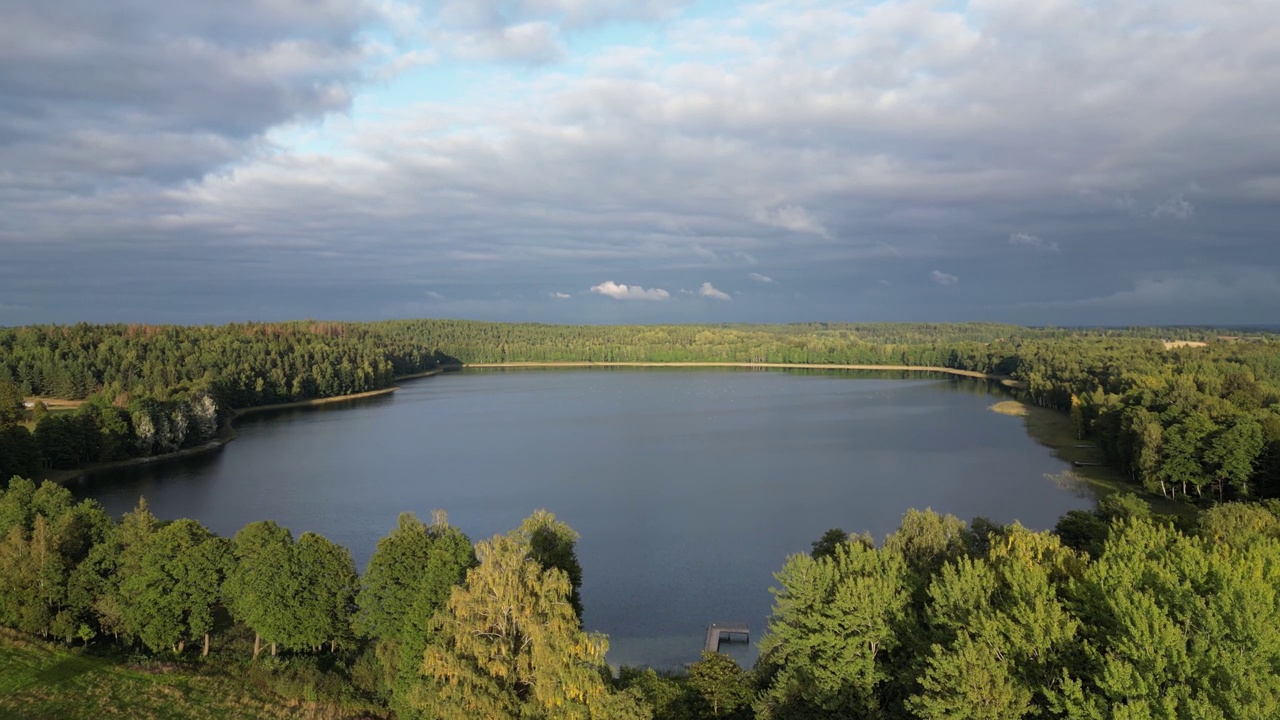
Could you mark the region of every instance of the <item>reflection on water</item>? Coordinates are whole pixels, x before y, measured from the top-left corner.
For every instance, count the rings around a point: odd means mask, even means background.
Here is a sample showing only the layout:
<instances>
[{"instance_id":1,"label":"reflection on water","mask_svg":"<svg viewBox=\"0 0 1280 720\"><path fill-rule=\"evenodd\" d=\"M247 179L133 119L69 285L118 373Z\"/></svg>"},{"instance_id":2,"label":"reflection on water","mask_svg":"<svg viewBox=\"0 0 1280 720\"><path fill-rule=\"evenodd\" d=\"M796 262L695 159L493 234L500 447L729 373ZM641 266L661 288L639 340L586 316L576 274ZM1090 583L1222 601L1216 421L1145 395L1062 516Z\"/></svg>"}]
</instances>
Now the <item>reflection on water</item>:
<instances>
[{"instance_id":1,"label":"reflection on water","mask_svg":"<svg viewBox=\"0 0 1280 720\"><path fill-rule=\"evenodd\" d=\"M451 522L477 540L510 530L537 508L547 508L582 534L577 551L584 569L585 627L611 635L610 663L675 667L697 659L710 621L746 621L752 628L752 645L725 647L748 664L767 623L774 575L789 553L803 552L830 527L885 536L911 506L1047 529L1064 511L1093 505L1088 486L1055 479L1068 467L1007 419L987 410L994 398L988 382L908 376L868 379L865 373L614 369L464 372L414 381L390 397L244 419L235 442L212 454L107 473L73 488L79 495L96 497L116 516L132 508L143 494L159 518L194 517L224 536L255 520L273 518L296 533L316 531L350 548L361 567L403 510L428 519L433 508L447 509Z\"/></svg>"}]
</instances>

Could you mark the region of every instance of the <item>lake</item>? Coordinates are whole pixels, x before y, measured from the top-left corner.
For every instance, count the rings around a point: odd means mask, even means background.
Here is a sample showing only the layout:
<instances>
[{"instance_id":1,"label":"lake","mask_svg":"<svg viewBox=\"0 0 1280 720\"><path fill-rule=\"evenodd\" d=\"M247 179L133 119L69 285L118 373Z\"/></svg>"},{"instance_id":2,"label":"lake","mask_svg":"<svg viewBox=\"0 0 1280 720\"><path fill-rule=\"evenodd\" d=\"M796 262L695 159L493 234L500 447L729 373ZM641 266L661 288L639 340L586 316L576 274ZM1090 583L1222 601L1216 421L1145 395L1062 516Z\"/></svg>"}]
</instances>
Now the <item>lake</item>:
<instances>
[{"instance_id":1,"label":"lake","mask_svg":"<svg viewBox=\"0 0 1280 720\"><path fill-rule=\"evenodd\" d=\"M1069 467L1026 435L1020 420L987 409L1005 395L982 381L833 372L721 370L596 370L467 371L407 382L393 396L245 418L235 441L212 454L104 474L71 487L78 495L96 498L116 517L130 510L143 495L159 518L193 517L227 537L254 520L273 519L298 534L312 530L350 548L360 568L403 510L429 522L432 508L440 508L475 541L511 530L537 508L546 508L582 534L577 550L584 572L585 628L610 635L610 663L677 667L698 658L708 622L748 622L753 643L728 650L743 663L752 662L771 607L773 576L789 554L803 552L830 527L872 532L880 542L908 508L931 508L967 519L980 515L1037 529L1051 528L1062 513L1095 505L1088 488L1063 486L1047 477Z\"/></svg>"}]
</instances>

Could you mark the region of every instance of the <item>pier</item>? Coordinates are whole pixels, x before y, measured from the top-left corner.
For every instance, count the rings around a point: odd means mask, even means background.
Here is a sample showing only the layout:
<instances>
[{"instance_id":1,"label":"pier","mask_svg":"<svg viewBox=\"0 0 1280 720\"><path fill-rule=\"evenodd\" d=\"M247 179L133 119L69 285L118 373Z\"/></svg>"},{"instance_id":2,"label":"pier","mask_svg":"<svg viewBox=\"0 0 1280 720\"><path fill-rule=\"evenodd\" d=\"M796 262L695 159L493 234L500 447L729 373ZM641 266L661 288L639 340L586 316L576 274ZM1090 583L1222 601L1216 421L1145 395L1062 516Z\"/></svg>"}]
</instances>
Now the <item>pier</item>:
<instances>
[{"instance_id":1,"label":"pier","mask_svg":"<svg viewBox=\"0 0 1280 720\"><path fill-rule=\"evenodd\" d=\"M708 626L704 652L718 652L721 642L736 642L735 636L741 636L741 641L749 644L749 626L745 623L712 623Z\"/></svg>"}]
</instances>

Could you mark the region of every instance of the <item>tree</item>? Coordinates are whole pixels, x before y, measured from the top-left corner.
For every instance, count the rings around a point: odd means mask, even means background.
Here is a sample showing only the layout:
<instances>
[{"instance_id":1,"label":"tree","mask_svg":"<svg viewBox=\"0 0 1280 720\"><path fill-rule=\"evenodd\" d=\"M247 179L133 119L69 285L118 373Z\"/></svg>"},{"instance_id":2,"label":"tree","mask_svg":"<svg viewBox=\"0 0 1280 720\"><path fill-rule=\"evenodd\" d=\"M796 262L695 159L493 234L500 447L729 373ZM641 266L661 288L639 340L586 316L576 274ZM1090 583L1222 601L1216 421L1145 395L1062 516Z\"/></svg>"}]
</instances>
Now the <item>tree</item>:
<instances>
[{"instance_id":1,"label":"tree","mask_svg":"<svg viewBox=\"0 0 1280 720\"><path fill-rule=\"evenodd\" d=\"M521 718L576 719L643 716L632 695L611 695L605 681L607 640L584 633L569 600L572 588L568 575L557 568L545 569L534 559L525 533L519 531L476 544L480 564L468 572L465 583L453 590L446 606L432 621L432 641L425 649L421 671L425 678L410 695L408 703L443 720L483 717L496 720Z\"/></svg>"},{"instance_id":2,"label":"tree","mask_svg":"<svg viewBox=\"0 0 1280 720\"><path fill-rule=\"evenodd\" d=\"M1216 433L1204 453L1205 462L1209 466L1220 501L1224 497L1226 488L1231 487L1242 497L1249 497L1249 483L1254 471L1254 463L1262 452L1264 445L1261 426L1247 414L1233 417L1227 426Z\"/></svg>"},{"instance_id":3,"label":"tree","mask_svg":"<svg viewBox=\"0 0 1280 720\"><path fill-rule=\"evenodd\" d=\"M687 672L689 683L704 705L710 709L710 716L716 718L734 715L738 709L748 707L752 694L748 675L731 657L718 652L703 651L701 660L690 665Z\"/></svg>"},{"instance_id":4,"label":"tree","mask_svg":"<svg viewBox=\"0 0 1280 720\"><path fill-rule=\"evenodd\" d=\"M86 637L87 608L68 593L69 579L74 570L109 531L111 521L93 500L74 504L68 490L46 480L38 489L30 481L15 479L10 488L0 495L0 528L8 528L0 540L0 622L26 632L59 637L69 642L73 637Z\"/></svg>"},{"instance_id":5,"label":"tree","mask_svg":"<svg viewBox=\"0 0 1280 720\"><path fill-rule=\"evenodd\" d=\"M354 622L356 633L383 641L395 641L399 636L405 618L414 602L431 554L433 539L426 526L411 513L403 513L399 515L397 527L387 536L380 540L366 567L357 598L358 609Z\"/></svg>"},{"instance_id":6,"label":"tree","mask_svg":"<svg viewBox=\"0 0 1280 720\"><path fill-rule=\"evenodd\" d=\"M815 559L834 556L838 546L849 541L850 535L841 528L831 528L825 532L819 540L813 542L810 556Z\"/></svg>"},{"instance_id":7,"label":"tree","mask_svg":"<svg viewBox=\"0 0 1280 720\"><path fill-rule=\"evenodd\" d=\"M1071 588L1073 606L1079 607L1083 630L1082 657L1075 667L1063 669L1060 689L1053 694L1052 710L1067 716L1105 719L1210 717L1269 718L1280 714L1280 687L1275 670L1280 658L1280 543L1265 536L1239 546L1186 536L1165 525L1134 519L1114 529L1104 552Z\"/></svg>"},{"instance_id":8,"label":"tree","mask_svg":"<svg viewBox=\"0 0 1280 720\"><path fill-rule=\"evenodd\" d=\"M834 556L820 559L794 554L776 577L781 587L771 590L776 598L767 633L761 643L758 667L764 689L755 706L757 717L763 719L814 716L843 717L873 717L882 710L878 690L892 675L886 659L900 642L898 631L910 601L906 564L900 552L872 549L858 542L839 545Z\"/></svg>"},{"instance_id":9,"label":"tree","mask_svg":"<svg viewBox=\"0 0 1280 720\"><path fill-rule=\"evenodd\" d=\"M580 622L583 612L580 591L582 580L582 569L576 555L575 548L579 535L566 524L557 520L553 514L541 508L524 521L519 529L529 547L530 556L545 569L558 569L565 573L571 583L570 602Z\"/></svg>"},{"instance_id":10,"label":"tree","mask_svg":"<svg viewBox=\"0 0 1280 720\"><path fill-rule=\"evenodd\" d=\"M402 622L402 628L394 651L396 655L395 662L390 671L393 676L391 687L391 705L397 716L405 719L423 717L418 709L408 701L421 680L421 663L426 646L433 639L432 621L436 614L443 609L454 587L462 583L468 570L476 566L476 556L471 542L461 531L448 525L444 513L436 512L429 532L433 540L414 600Z\"/></svg>"},{"instance_id":11,"label":"tree","mask_svg":"<svg viewBox=\"0 0 1280 720\"><path fill-rule=\"evenodd\" d=\"M24 415L23 394L15 383L8 381L0 381L0 430L13 426L22 421Z\"/></svg>"},{"instance_id":12,"label":"tree","mask_svg":"<svg viewBox=\"0 0 1280 720\"><path fill-rule=\"evenodd\" d=\"M233 562L227 576L224 592L233 615L255 632L254 659L259 655L263 638L271 645L272 655L276 654L278 644L292 645L297 633L298 613L298 598L302 591L298 585L292 550L292 537L288 530L270 521L250 523L239 531L233 539Z\"/></svg>"},{"instance_id":13,"label":"tree","mask_svg":"<svg viewBox=\"0 0 1280 720\"><path fill-rule=\"evenodd\" d=\"M993 545L986 558L965 558L944 567L929 591L931 600L927 621L943 639L932 646L920 684L922 690L908 701L909 708L924 720L1012 720L1035 714L1049 702L1048 692L1074 642L1080 624L1071 615L1059 591L1083 567L1080 558L1051 535L1031 532L1015 524L1003 542Z\"/></svg>"},{"instance_id":14,"label":"tree","mask_svg":"<svg viewBox=\"0 0 1280 720\"><path fill-rule=\"evenodd\" d=\"M325 641L329 642L331 651L336 649L339 642L350 637L350 621L354 610L358 579L350 551L317 534L308 532L300 536L294 548L297 577L296 585L302 590L296 599L298 606L297 642L304 646L318 649Z\"/></svg>"},{"instance_id":15,"label":"tree","mask_svg":"<svg viewBox=\"0 0 1280 720\"><path fill-rule=\"evenodd\" d=\"M197 521L182 518L158 529L149 539L135 568L122 575L119 588L125 630L138 637L152 652L168 648L180 655L188 639L204 637L204 654L208 652L208 635L213 625L213 608L220 600L228 549L226 542L214 536Z\"/></svg>"},{"instance_id":16,"label":"tree","mask_svg":"<svg viewBox=\"0 0 1280 720\"><path fill-rule=\"evenodd\" d=\"M1162 453L1163 461L1160 471L1160 478L1172 485L1181 485L1183 494L1188 494L1187 485L1195 487L1197 494L1201 494L1203 486L1209 481L1203 460L1203 449L1204 441L1215 429L1211 421L1203 415L1193 412L1188 414L1168 428L1163 437Z\"/></svg>"}]
</instances>

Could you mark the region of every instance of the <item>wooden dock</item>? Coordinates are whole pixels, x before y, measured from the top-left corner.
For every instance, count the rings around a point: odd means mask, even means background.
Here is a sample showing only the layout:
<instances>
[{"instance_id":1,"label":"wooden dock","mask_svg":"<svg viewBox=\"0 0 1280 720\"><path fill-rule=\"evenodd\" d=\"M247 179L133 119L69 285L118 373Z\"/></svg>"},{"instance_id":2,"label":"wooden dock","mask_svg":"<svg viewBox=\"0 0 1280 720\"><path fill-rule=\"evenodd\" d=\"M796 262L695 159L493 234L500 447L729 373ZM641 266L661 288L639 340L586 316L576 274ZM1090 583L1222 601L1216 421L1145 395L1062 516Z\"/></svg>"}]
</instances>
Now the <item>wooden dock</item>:
<instances>
[{"instance_id":1,"label":"wooden dock","mask_svg":"<svg viewBox=\"0 0 1280 720\"><path fill-rule=\"evenodd\" d=\"M709 652L718 652L721 642L735 642L735 636L741 636L741 641L749 643L749 626L745 623L712 623L708 626L704 651Z\"/></svg>"}]
</instances>

